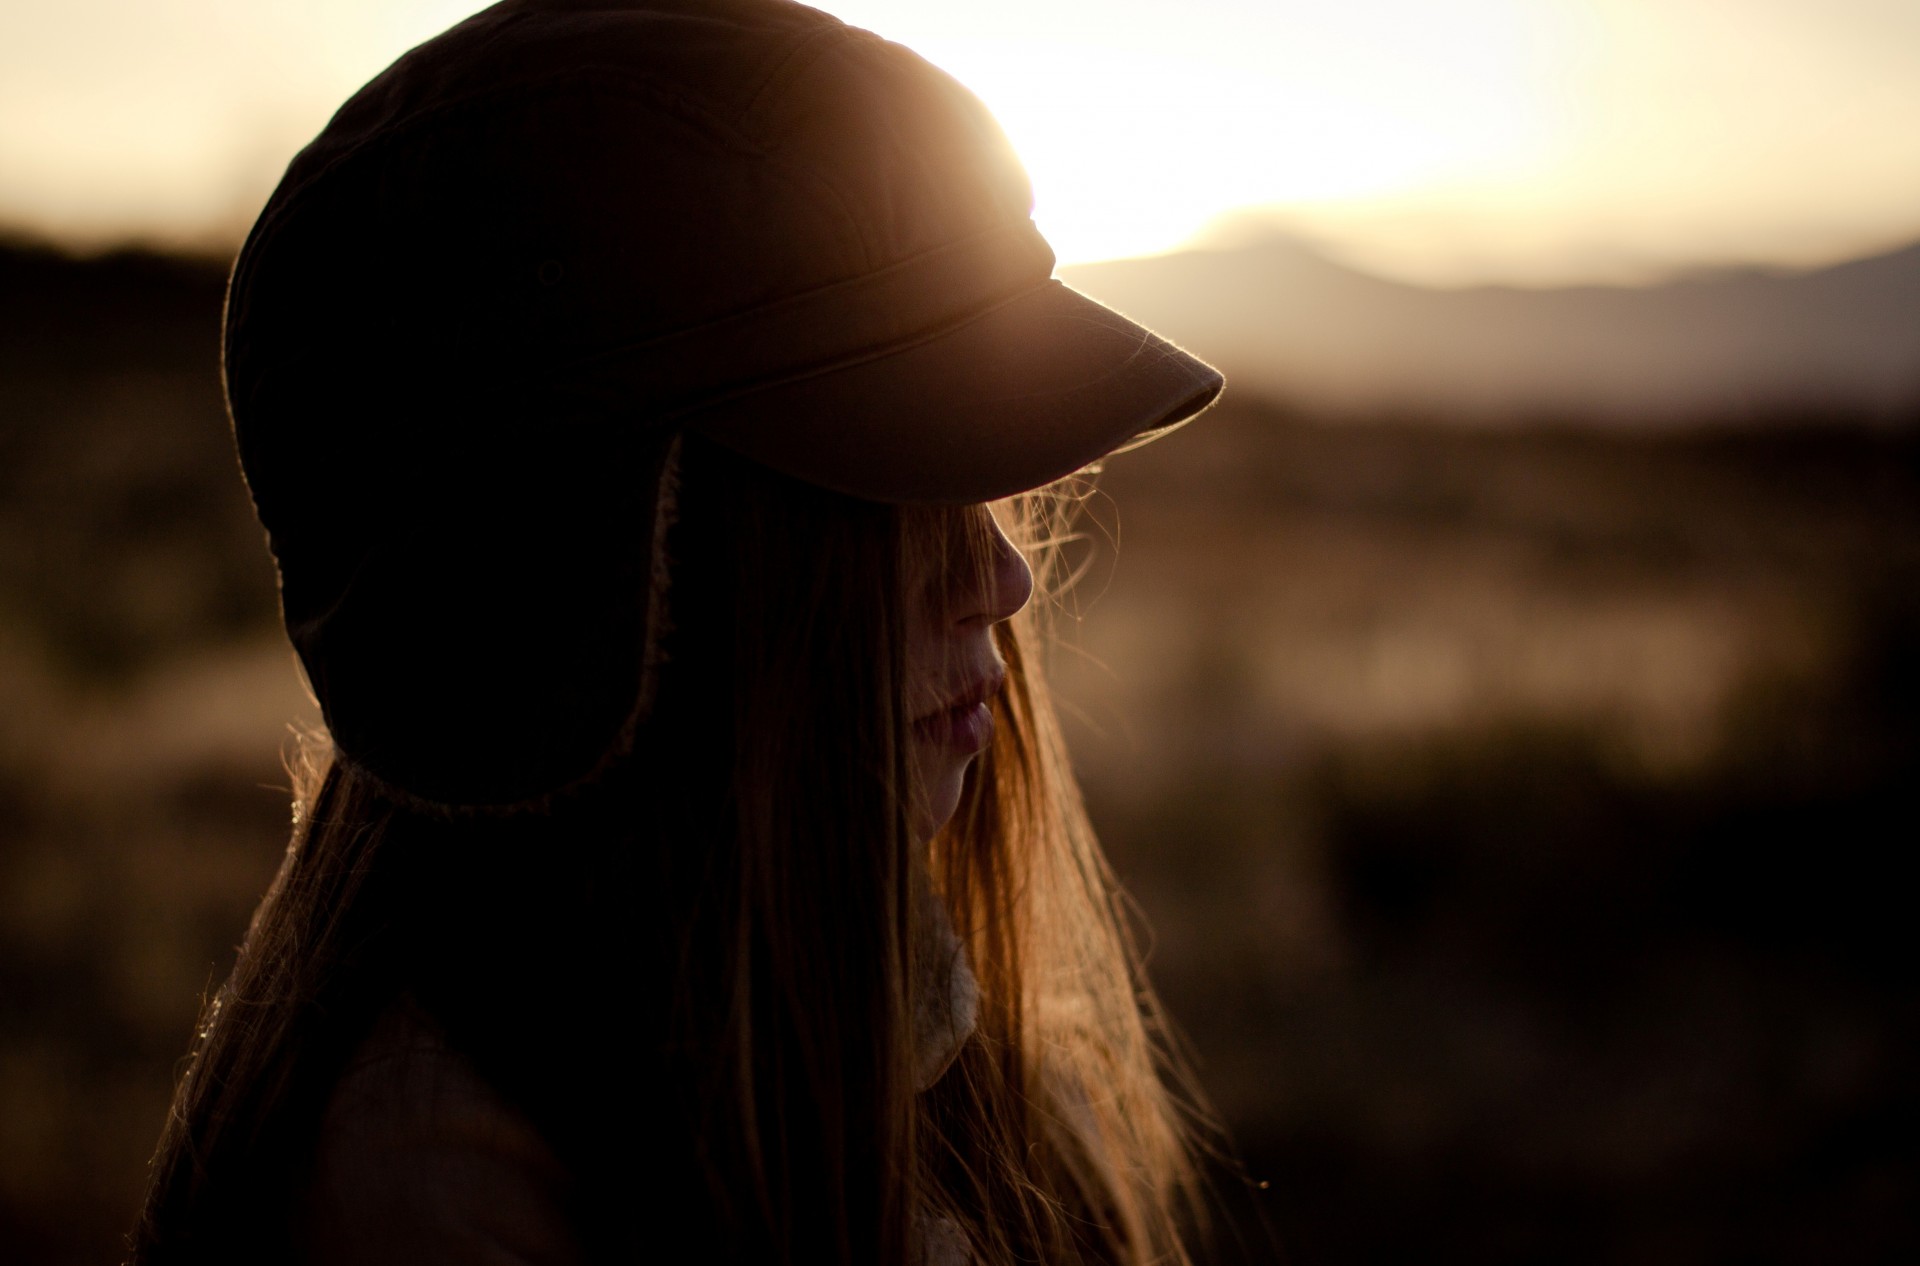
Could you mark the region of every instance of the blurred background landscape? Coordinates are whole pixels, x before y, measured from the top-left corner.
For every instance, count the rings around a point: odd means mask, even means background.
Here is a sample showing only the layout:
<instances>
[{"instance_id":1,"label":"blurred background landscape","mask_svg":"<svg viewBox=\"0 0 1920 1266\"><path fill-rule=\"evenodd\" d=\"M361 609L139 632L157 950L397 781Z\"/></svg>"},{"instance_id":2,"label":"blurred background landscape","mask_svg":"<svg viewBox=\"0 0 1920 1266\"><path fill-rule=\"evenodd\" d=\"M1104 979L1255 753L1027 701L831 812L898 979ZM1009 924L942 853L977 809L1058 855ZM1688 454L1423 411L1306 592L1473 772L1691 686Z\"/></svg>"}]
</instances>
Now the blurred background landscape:
<instances>
[{"instance_id":1,"label":"blurred background landscape","mask_svg":"<svg viewBox=\"0 0 1920 1266\"><path fill-rule=\"evenodd\" d=\"M1884 1263L1920 1261L1920 1012L1903 857L1920 841L1920 116L1920 11L1901 0L1759 0L1740 8L1630 0L1355 0L1347 6L1194 0L1175 29L1145 0L985 0L967 9L857 0L834 10L926 50L983 92L1027 160L1064 279L1181 340L1226 370L1226 401L1190 428L1110 463L1088 505L1080 584L1059 600L1052 668L1092 812L1150 932L1151 970L1232 1141L1215 1260L1293 1263ZM286 843L290 727L314 723L276 619L272 571L237 473L219 390L218 333L226 261L285 160L347 92L405 46L479 6L454 0L295 6L81 0L59 11L0 0L0 1263L117 1261L200 1000L217 984Z\"/></svg>"}]
</instances>

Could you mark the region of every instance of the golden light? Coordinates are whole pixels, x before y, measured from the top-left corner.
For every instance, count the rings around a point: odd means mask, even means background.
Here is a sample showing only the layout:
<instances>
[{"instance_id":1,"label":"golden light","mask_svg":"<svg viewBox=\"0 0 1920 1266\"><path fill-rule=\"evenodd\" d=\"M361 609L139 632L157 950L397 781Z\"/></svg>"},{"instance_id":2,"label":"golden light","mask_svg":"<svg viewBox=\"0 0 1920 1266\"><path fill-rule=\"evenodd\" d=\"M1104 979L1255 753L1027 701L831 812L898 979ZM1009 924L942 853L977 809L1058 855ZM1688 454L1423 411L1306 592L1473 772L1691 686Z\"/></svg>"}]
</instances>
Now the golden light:
<instances>
[{"instance_id":1,"label":"golden light","mask_svg":"<svg viewBox=\"0 0 1920 1266\"><path fill-rule=\"evenodd\" d=\"M966 33L955 32L952 21L872 0L836 9L909 44L974 89L998 116L1035 181L1037 220L1065 262L1174 250L1230 208L1276 203L1303 204L1391 195L1401 190L1518 170L1552 146L1562 114L1534 71L1543 13L1503 0L1448 5L1440 16L1424 0L1357 0L1341 6L1278 2L1252 13L1198 3L1175 18L1167 7L1062 0L1021 10L1004 4L970 8Z\"/></svg>"},{"instance_id":2,"label":"golden light","mask_svg":"<svg viewBox=\"0 0 1920 1266\"><path fill-rule=\"evenodd\" d=\"M840 17L917 49L976 90L1001 119L1035 182L1038 218L1064 263L1171 250L1251 207L1370 267L1431 280L1618 280L1718 262L1817 262L1911 240L1920 224L1920 5L1883 0L1769 0L1749 5L1676 4L1666 0L1092 0L819 0ZM231 249L290 157L352 90L408 47L483 6L482 0L62 0L57 4L0 3L0 228L46 234L79 246L135 239Z\"/></svg>"},{"instance_id":3,"label":"golden light","mask_svg":"<svg viewBox=\"0 0 1920 1266\"><path fill-rule=\"evenodd\" d=\"M1036 190L1036 219L1065 261L1088 260L1169 250L1194 236L1226 208L1387 192L1441 176L1473 148L1491 149L1495 139L1437 118L1407 117L1362 99L1339 101L1243 70L1111 49L978 43L935 46L930 53L989 102L1027 166Z\"/></svg>"}]
</instances>

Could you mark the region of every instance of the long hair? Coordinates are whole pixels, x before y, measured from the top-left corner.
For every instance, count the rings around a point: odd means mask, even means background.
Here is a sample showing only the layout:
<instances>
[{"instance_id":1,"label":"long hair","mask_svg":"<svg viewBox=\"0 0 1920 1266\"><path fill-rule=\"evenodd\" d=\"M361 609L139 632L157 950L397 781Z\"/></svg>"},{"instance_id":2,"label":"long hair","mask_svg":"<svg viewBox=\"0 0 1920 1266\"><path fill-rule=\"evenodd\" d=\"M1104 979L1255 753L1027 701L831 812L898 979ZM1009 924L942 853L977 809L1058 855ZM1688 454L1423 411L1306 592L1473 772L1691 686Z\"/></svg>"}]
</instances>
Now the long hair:
<instances>
[{"instance_id":1,"label":"long hair","mask_svg":"<svg viewBox=\"0 0 1920 1266\"><path fill-rule=\"evenodd\" d=\"M414 999L491 1084L525 1112L576 1178L576 1212L596 1258L629 1259L679 1242L719 1261L911 1262L934 1222L981 1262L1185 1262L1184 1227L1198 1206L1186 1127L1138 955L1075 785L1038 662L1046 602L995 629L1008 671L992 743L970 769L960 808L923 861L912 854L904 649L914 574L988 564L992 540L987 507L899 508L854 500L798 483L688 436L679 460L678 517L662 541L668 579L651 712L625 761L537 814L438 813L391 792L347 759L317 749L298 781L292 842L227 981L207 1007L158 1152L133 1252L136 1263L298 1260L298 1202L330 1087L377 1015L402 995ZM979 978L980 1022L932 1089L914 1093L911 1015L924 951L914 933L914 884L929 877ZM997 514L1048 592L1075 500L1054 488L999 504Z\"/></svg>"}]
</instances>

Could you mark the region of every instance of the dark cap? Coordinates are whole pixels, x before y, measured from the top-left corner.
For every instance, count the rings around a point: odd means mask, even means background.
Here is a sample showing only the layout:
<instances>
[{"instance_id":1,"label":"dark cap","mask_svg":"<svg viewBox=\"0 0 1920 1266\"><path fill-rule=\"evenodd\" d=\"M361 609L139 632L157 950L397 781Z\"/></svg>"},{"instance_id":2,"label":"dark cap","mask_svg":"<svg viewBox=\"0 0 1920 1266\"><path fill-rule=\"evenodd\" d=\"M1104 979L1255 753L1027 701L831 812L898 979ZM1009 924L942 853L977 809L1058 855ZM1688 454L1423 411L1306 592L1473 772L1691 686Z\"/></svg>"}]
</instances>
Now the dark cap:
<instances>
[{"instance_id":1,"label":"dark cap","mask_svg":"<svg viewBox=\"0 0 1920 1266\"><path fill-rule=\"evenodd\" d=\"M1030 221L1030 186L1002 133L976 97L908 50L788 0L506 0L412 51L357 93L291 165L245 243L231 279L226 334L227 387L242 464L281 571L284 616L339 746L378 774L431 800L518 799L587 772L632 713L643 637L655 487L670 437L691 429L792 477L881 501L982 501L1038 486L1199 412L1222 388L1210 366L1052 279L1053 254ZM452 770L420 773L421 748L450 741ZM509 736L532 724L556 750L528 755Z\"/></svg>"}]
</instances>

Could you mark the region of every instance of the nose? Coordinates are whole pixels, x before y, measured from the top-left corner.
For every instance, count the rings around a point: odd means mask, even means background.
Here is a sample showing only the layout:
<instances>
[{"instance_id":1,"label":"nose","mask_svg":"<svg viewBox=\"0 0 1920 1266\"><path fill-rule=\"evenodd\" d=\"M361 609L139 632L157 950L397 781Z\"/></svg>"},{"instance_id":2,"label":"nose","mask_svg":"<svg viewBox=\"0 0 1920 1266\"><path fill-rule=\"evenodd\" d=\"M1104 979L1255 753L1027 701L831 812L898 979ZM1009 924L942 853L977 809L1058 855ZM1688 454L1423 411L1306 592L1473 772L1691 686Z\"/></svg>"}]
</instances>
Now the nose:
<instances>
[{"instance_id":1,"label":"nose","mask_svg":"<svg viewBox=\"0 0 1920 1266\"><path fill-rule=\"evenodd\" d=\"M1023 609L1031 597L1034 585L1032 571L1024 556L1005 534L996 521L989 517L992 533L993 555L987 574L986 590L972 606L971 618L983 620L990 625L1009 619Z\"/></svg>"}]
</instances>

